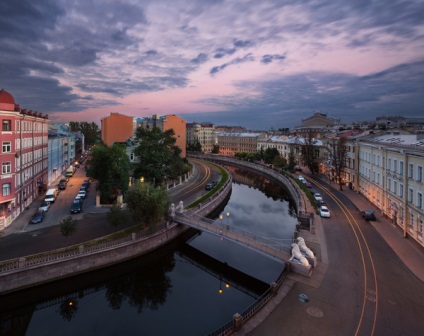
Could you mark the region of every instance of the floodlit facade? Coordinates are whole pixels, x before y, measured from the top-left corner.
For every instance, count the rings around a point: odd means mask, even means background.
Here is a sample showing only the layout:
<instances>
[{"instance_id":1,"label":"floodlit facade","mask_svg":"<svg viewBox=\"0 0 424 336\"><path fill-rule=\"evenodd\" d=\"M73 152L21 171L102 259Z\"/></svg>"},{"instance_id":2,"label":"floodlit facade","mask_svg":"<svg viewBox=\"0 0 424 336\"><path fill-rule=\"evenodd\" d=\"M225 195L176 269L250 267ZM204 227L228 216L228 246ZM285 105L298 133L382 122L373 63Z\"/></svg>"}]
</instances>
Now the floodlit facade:
<instances>
[{"instance_id":1,"label":"floodlit facade","mask_svg":"<svg viewBox=\"0 0 424 336\"><path fill-rule=\"evenodd\" d=\"M1 169L0 182L1 186L0 203L0 229L3 229L11 224L16 217L36 198L38 194L45 191L48 181L48 116L32 110L21 109L16 103L12 95L6 91L0 89L0 100L1 144L0 161Z\"/></svg>"},{"instance_id":2,"label":"floodlit facade","mask_svg":"<svg viewBox=\"0 0 424 336\"><path fill-rule=\"evenodd\" d=\"M228 133L220 132L216 134L219 149L219 153L223 155L234 156L234 154L238 152L255 153L257 152L257 144L258 138L265 136L261 133Z\"/></svg>"}]
</instances>

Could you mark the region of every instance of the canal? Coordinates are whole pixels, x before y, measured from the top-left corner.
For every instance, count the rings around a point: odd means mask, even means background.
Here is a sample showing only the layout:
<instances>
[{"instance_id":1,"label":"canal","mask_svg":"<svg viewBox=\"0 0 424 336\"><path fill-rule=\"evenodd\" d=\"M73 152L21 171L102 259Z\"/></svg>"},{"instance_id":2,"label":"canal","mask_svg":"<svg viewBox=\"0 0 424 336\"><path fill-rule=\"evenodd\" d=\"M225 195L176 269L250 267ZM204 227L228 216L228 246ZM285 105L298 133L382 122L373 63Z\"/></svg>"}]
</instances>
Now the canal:
<instances>
[{"instance_id":1,"label":"canal","mask_svg":"<svg viewBox=\"0 0 424 336\"><path fill-rule=\"evenodd\" d=\"M3 313L0 319L0 335L202 335L208 334L230 320L235 313L241 312L254 302L282 272L283 265L244 247L206 233L196 233L193 229L186 238L150 255L134 259L126 263L74 278L50 284L26 291L15 297L10 310ZM238 227L264 237L276 239L282 244L290 245L296 222L293 206L285 190L266 179L236 168L227 167L233 175L233 185L231 197L221 213L223 223Z\"/></svg>"}]
</instances>

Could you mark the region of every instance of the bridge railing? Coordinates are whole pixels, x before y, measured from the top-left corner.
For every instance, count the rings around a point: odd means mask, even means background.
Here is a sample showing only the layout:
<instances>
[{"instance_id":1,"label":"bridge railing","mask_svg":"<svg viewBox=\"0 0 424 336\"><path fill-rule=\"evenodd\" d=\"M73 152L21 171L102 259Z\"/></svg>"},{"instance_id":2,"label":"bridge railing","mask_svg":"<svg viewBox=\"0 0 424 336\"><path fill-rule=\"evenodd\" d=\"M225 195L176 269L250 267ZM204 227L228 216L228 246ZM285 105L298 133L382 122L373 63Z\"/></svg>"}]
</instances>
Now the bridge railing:
<instances>
[{"instance_id":1,"label":"bridge railing","mask_svg":"<svg viewBox=\"0 0 424 336\"><path fill-rule=\"evenodd\" d=\"M218 220L214 220L199 216L192 213L177 213L176 216L175 221L179 223L188 225L203 229L214 234L230 238L252 248L258 249L268 254L270 249L286 254L290 254L292 239L288 239L287 245L279 243L278 241L263 237L236 227L228 225Z\"/></svg>"}]
</instances>

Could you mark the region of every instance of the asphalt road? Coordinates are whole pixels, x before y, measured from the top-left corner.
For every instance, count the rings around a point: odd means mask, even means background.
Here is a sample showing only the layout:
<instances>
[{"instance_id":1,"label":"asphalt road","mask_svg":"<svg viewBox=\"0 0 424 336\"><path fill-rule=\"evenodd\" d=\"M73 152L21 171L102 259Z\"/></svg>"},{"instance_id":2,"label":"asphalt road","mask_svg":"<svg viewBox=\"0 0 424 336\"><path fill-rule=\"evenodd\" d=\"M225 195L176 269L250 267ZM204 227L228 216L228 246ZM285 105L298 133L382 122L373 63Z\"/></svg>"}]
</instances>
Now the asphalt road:
<instances>
[{"instance_id":1,"label":"asphalt road","mask_svg":"<svg viewBox=\"0 0 424 336\"><path fill-rule=\"evenodd\" d=\"M359 210L343 193L329 188L319 179L312 190L321 192L331 212L331 218L322 218L323 227L325 234L329 259L328 267L320 284L298 281L284 299L260 325L248 334L253 336L294 335L390 335L422 335L422 323L424 316L424 283L415 277L373 227L361 218ZM310 300L307 304L299 300L299 294L306 294Z\"/></svg>"},{"instance_id":2,"label":"asphalt road","mask_svg":"<svg viewBox=\"0 0 424 336\"><path fill-rule=\"evenodd\" d=\"M71 245L86 241L107 235L133 225L130 221L125 225L115 228L108 224L106 218L107 210L102 213L89 213L95 210L95 182L91 186L84 202L84 213L71 215L70 208L73 201L78 192L83 181L87 178L84 172L84 168L79 168L74 176L69 180L67 188L60 192L54 204L52 204L42 223L38 224L23 223L24 230L0 238L0 261L38 253L63 247L67 245ZM218 169L210 163L197 160L193 160L195 171L192 177L186 182L169 190L169 194L171 202L176 203L183 200L184 205L188 205L206 193L205 186L208 182L220 179L220 173ZM76 232L66 239L59 230L59 224L62 219L70 215L78 220L78 227Z\"/></svg>"}]
</instances>

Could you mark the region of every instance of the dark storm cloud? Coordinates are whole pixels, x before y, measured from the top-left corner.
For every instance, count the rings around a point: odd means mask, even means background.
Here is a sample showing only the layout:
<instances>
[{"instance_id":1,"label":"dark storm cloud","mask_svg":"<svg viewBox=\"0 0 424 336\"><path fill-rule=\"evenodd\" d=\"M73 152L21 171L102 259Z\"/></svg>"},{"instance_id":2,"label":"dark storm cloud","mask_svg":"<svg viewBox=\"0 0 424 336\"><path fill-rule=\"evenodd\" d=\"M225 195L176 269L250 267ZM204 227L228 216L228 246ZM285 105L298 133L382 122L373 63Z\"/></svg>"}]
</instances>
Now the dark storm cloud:
<instances>
[{"instance_id":1,"label":"dark storm cloud","mask_svg":"<svg viewBox=\"0 0 424 336\"><path fill-rule=\"evenodd\" d=\"M345 74L329 73L320 72L287 76L283 79L265 82L238 82L239 92L246 92L232 96L209 98L201 103L223 107L219 112L201 114L203 119L231 125L241 125L253 129L267 129L267 125L274 125L274 128L295 126L300 123L301 119L311 115L313 111L327 112L331 118L341 118L342 123L357 120L370 120L385 114L399 113L401 107L402 115L417 116L424 116L424 81L424 61L399 65L368 76L357 76ZM254 91L254 96L248 93Z\"/></svg>"},{"instance_id":2,"label":"dark storm cloud","mask_svg":"<svg viewBox=\"0 0 424 336\"><path fill-rule=\"evenodd\" d=\"M263 55L262 58L261 63L267 64L272 62L274 60L283 60L287 57L283 55L274 54L272 55L266 54L268 55Z\"/></svg>"},{"instance_id":3,"label":"dark storm cloud","mask_svg":"<svg viewBox=\"0 0 424 336\"><path fill-rule=\"evenodd\" d=\"M241 58L236 58L230 61L219 66L214 67L210 70L210 74L213 75L224 69L229 66L232 65L248 62L251 62L255 60L255 59L250 53Z\"/></svg>"},{"instance_id":4,"label":"dark storm cloud","mask_svg":"<svg viewBox=\"0 0 424 336\"><path fill-rule=\"evenodd\" d=\"M207 55L204 53L199 53L197 57L191 60L191 63L198 64L200 64L206 62L208 59Z\"/></svg>"}]
</instances>

